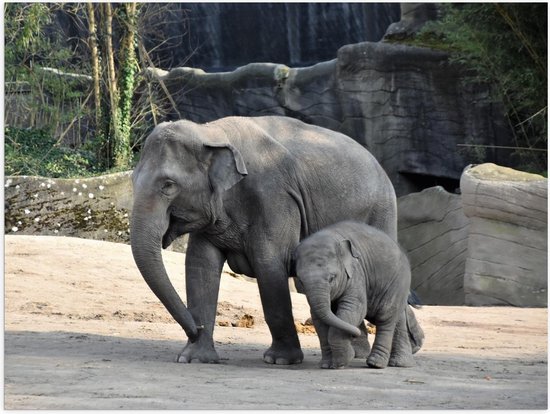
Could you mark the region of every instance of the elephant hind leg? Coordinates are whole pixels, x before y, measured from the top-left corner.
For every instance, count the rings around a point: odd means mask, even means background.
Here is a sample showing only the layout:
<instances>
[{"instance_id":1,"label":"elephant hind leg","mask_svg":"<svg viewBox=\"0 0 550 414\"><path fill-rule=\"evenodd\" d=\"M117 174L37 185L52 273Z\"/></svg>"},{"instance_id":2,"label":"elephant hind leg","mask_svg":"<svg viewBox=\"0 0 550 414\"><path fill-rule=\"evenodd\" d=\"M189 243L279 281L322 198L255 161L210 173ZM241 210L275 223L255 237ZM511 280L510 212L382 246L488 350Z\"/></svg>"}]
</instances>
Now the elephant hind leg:
<instances>
[{"instance_id":1,"label":"elephant hind leg","mask_svg":"<svg viewBox=\"0 0 550 414\"><path fill-rule=\"evenodd\" d=\"M409 339L409 332L407 328L406 317L406 310L404 310L395 328L395 330L392 345L392 349L388 365L394 367L411 367L416 365L414 359L410 340Z\"/></svg>"},{"instance_id":2,"label":"elephant hind leg","mask_svg":"<svg viewBox=\"0 0 550 414\"><path fill-rule=\"evenodd\" d=\"M367 221L368 224L386 233L390 238L396 242L398 241L397 228L397 208L395 196L387 195L386 200L380 202L369 211L369 218Z\"/></svg>"},{"instance_id":3,"label":"elephant hind leg","mask_svg":"<svg viewBox=\"0 0 550 414\"><path fill-rule=\"evenodd\" d=\"M388 364L390 358L390 354L392 350L392 344L396 325L394 320L393 322L378 324L375 338L371 352L366 361L368 366L372 368L379 368L377 369L385 368Z\"/></svg>"}]
</instances>

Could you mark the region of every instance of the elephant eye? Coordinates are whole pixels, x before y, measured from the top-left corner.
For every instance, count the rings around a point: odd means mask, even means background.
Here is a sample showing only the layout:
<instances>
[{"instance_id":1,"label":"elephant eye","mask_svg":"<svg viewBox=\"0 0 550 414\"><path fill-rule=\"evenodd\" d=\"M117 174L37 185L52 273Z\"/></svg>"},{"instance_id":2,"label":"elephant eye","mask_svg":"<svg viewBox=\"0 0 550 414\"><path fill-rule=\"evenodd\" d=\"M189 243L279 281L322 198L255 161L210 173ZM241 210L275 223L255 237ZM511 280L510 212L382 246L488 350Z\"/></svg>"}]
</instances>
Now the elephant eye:
<instances>
[{"instance_id":1,"label":"elephant eye","mask_svg":"<svg viewBox=\"0 0 550 414\"><path fill-rule=\"evenodd\" d=\"M335 280L337 275L333 273L332 273L330 274L329 275L328 282L331 283Z\"/></svg>"},{"instance_id":2,"label":"elephant eye","mask_svg":"<svg viewBox=\"0 0 550 414\"><path fill-rule=\"evenodd\" d=\"M169 195L173 194L177 187L176 183L174 181L167 179L169 180L164 181L162 185L161 190L164 194Z\"/></svg>"}]
</instances>

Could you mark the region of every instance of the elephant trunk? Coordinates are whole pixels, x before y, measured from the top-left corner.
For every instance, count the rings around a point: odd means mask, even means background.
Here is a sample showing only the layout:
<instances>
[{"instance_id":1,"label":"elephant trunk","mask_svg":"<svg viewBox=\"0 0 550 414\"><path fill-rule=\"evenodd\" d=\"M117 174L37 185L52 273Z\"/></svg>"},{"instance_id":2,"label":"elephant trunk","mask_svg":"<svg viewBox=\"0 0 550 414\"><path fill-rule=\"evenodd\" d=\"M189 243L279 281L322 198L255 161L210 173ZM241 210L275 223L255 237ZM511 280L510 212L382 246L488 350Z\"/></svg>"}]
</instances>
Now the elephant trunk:
<instances>
[{"instance_id":1,"label":"elephant trunk","mask_svg":"<svg viewBox=\"0 0 550 414\"><path fill-rule=\"evenodd\" d=\"M132 253L136 264L146 283L172 316L179 324L193 343L198 337L198 330L195 322L191 314L183 303L168 277L162 258L161 249L162 237L168 226L168 223L156 223L149 217L144 220L134 209L131 222L131 243Z\"/></svg>"},{"instance_id":2,"label":"elephant trunk","mask_svg":"<svg viewBox=\"0 0 550 414\"><path fill-rule=\"evenodd\" d=\"M307 295L308 301L310 305L312 313L324 323L328 325L339 329L355 337L358 337L362 334L359 328L339 318L332 312L331 307L330 300L326 292L317 292L313 295Z\"/></svg>"}]
</instances>

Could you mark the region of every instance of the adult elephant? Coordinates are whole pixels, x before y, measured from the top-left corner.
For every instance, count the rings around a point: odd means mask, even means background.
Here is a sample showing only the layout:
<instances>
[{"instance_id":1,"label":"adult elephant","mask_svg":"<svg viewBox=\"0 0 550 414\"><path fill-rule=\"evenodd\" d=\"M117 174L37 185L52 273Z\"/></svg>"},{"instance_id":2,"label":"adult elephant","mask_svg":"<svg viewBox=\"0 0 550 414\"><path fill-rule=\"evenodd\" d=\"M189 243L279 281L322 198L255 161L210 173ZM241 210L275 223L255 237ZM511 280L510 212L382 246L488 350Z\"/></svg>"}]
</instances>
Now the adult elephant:
<instances>
[{"instance_id":1,"label":"adult elephant","mask_svg":"<svg viewBox=\"0 0 550 414\"><path fill-rule=\"evenodd\" d=\"M256 118L230 117L201 125L185 120L158 125L146 140L139 162L133 173L134 202L131 223L131 245L135 262L148 285L187 334L188 343L178 357L178 362L215 362L220 360L212 342L221 271L225 260L234 272L257 278L264 315L272 336L272 344L263 357L266 363L285 364L301 363L303 357L293 320L288 281L293 272L292 254L301 239L333 223L348 219L364 222L380 229L397 240L396 198L392 184L378 162L366 149L345 135L286 117L269 116ZM190 233L185 264L188 309L183 303L168 278L161 258L161 247L166 248L176 237Z\"/></svg>"}]
</instances>

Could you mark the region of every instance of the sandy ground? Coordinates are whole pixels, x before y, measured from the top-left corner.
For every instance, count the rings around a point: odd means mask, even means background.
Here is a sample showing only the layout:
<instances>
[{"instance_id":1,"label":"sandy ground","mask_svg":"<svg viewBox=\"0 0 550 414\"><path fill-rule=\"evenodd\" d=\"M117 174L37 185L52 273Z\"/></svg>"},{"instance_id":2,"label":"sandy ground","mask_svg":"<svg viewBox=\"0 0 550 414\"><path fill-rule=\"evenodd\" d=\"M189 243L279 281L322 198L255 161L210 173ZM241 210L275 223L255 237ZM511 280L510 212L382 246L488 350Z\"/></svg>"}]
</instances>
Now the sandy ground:
<instances>
[{"instance_id":1,"label":"sandy ground","mask_svg":"<svg viewBox=\"0 0 550 414\"><path fill-rule=\"evenodd\" d=\"M88 240L57 237L5 236L5 260L4 409L413 409L547 409L547 309L441 307L426 306L415 312L426 334L425 346L416 356L416 368L366 369L364 360L355 359L349 368L338 370L322 370L317 367L320 357L317 337L313 334L299 334L306 359L301 365L283 367L266 365L261 358L270 341L255 284L224 274L222 278L218 322L215 337L222 362L218 364L177 364L173 360L184 344L185 336L147 287L134 265L129 246ZM183 253L163 252L168 271L178 290L184 294ZM299 322L305 322L309 312L304 296L293 293L294 317ZM244 315L253 316L253 327L233 327Z\"/></svg>"}]
</instances>

